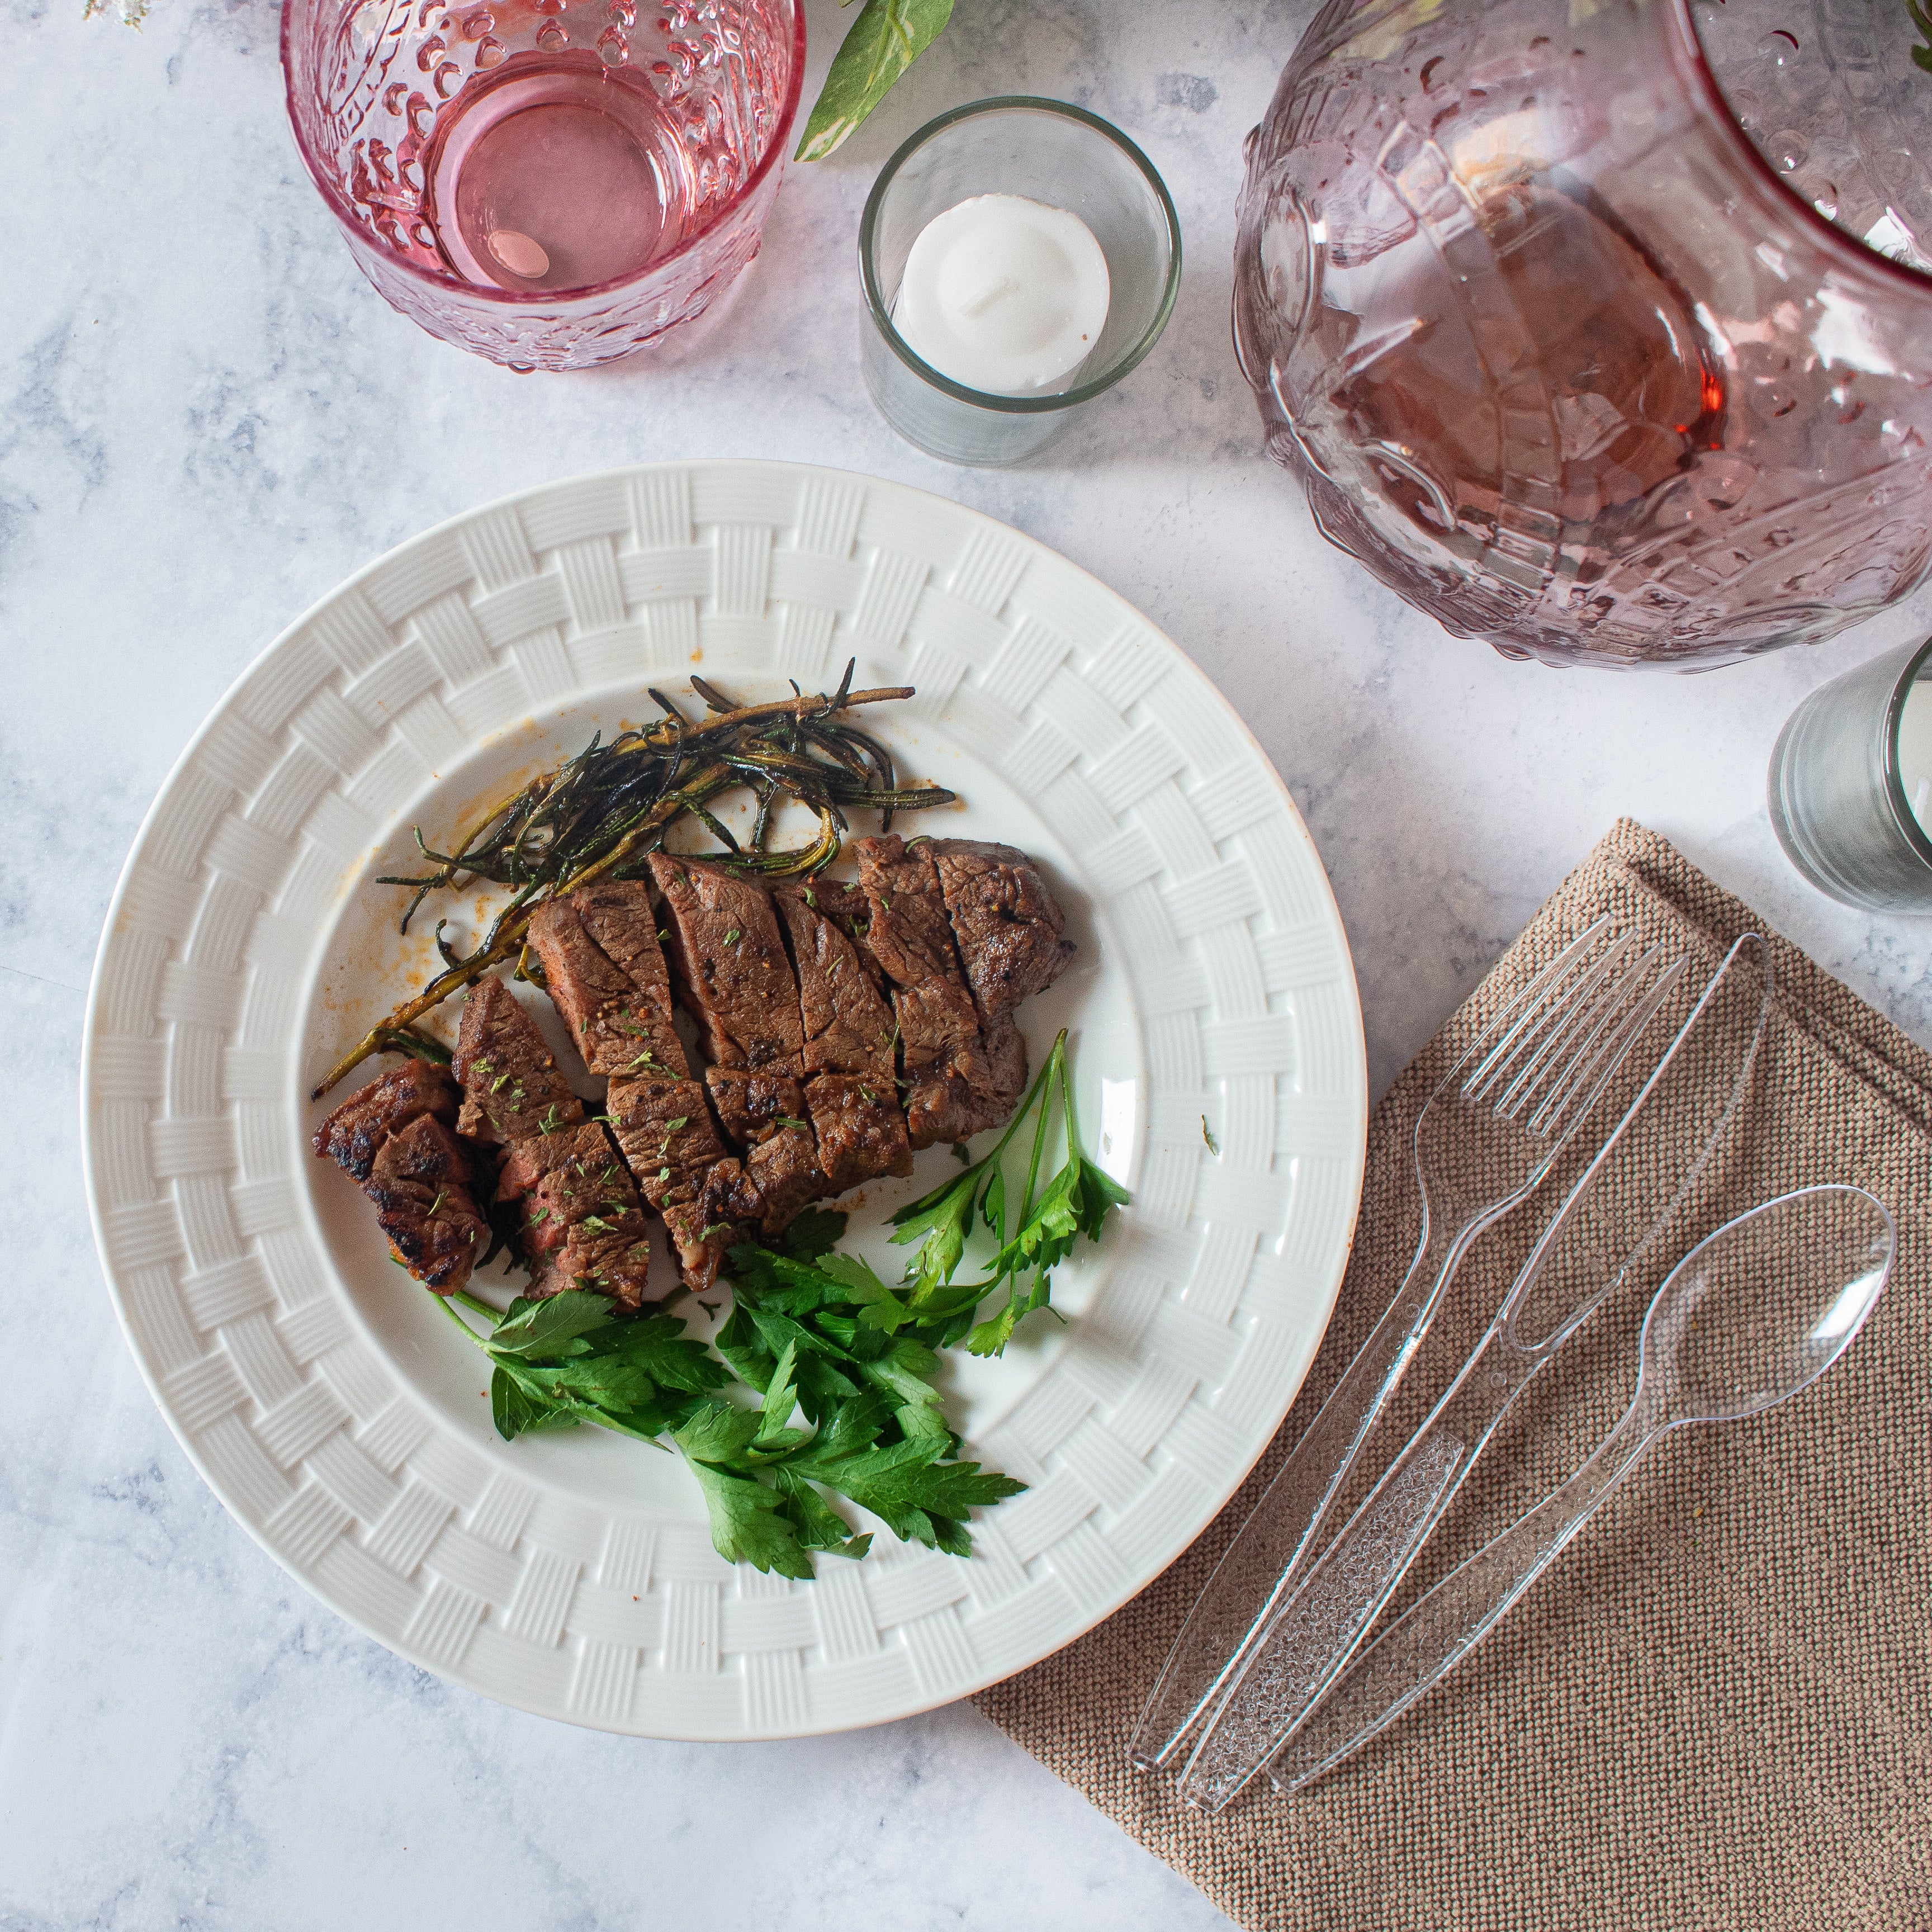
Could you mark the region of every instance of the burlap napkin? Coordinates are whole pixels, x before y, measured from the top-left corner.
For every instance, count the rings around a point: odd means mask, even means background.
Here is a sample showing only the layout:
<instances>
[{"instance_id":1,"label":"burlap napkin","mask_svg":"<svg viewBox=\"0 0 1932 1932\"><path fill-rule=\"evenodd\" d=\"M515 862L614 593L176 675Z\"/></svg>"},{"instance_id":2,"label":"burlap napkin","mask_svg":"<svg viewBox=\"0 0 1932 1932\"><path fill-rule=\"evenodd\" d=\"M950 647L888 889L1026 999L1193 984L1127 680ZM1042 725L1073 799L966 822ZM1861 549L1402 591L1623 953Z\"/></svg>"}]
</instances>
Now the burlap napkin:
<instances>
[{"instance_id":1,"label":"burlap napkin","mask_svg":"<svg viewBox=\"0 0 1932 1932\"><path fill-rule=\"evenodd\" d=\"M1260 1784L1212 1822L1178 1807L1167 1784L1130 1771L1123 1746L1182 1618L1233 1534L1394 1292L1418 1235L1408 1138L1421 1104L1498 1001L1600 911L1687 951L1701 981L1740 932L1768 929L1661 838L1624 820L1565 882L1480 988L1402 1076L1374 1114L1358 1243L1324 1346L1293 1411L1247 1484L1191 1550L1151 1588L1079 1642L977 1700L995 1722L1247 1928L1454 1932L1465 1928L1932 1928L1932 1058L1785 941L1772 938L1778 985L1772 1023L1738 1120L1647 1270L1612 1298L1513 1412L1390 1612L1391 1616L1575 1466L1621 1414L1634 1384L1636 1329L1661 1273L1696 1238L1754 1200L1814 1180L1856 1180L1892 1207L1902 1240L1887 1294L1849 1354L1811 1391L1753 1421L1676 1431L1482 1648L1357 1760L1293 1800ZM1532 1214L1481 1243L1399 1397L1392 1454L1479 1336L1524 1250ZM1669 1119L1648 1124L1658 1157L1688 1162Z\"/></svg>"}]
</instances>

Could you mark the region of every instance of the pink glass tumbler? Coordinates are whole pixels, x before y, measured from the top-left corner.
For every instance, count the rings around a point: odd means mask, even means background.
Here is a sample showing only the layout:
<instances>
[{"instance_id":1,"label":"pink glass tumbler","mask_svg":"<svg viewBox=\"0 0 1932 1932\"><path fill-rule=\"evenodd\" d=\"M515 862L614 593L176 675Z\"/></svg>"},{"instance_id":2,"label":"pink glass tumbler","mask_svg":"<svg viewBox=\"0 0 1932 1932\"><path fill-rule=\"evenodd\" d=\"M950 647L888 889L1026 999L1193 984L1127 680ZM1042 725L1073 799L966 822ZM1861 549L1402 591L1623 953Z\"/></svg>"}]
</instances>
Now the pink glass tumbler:
<instances>
[{"instance_id":1,"label":"pink glass tumbler","mask_svg":"<svg viewBox=\"0 0 1932 1932\"><path fill-rule=\"evenodd\" d=\"M693 333L757 254L800 97L806 41L802 0L284 0L282 55L290 115L299 152L364 275L390 304L434 335L518 370L585 369Z\"/></svg>"}]
</instances>

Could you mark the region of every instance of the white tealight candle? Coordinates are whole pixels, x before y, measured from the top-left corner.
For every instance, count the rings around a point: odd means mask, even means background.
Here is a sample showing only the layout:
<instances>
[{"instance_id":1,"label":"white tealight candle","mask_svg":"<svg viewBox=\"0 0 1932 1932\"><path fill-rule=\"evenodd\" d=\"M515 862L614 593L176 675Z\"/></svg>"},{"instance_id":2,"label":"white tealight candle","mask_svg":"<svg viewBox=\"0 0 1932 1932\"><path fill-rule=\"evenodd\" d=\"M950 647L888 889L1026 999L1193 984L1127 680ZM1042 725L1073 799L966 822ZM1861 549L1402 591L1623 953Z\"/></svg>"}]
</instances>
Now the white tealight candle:
<instances>
[{"instance_id":1,"label":"white tealight candle","mask_svg":"<svg viewBox=\"0 0 1932 1932\"><path fill-rule=\"evenodd\" d=\"M1932 836L1932 681L1916 680L1905 700L1899 716L1898 755L1900 781L1910 808L1922 829Z\"/></svg>"},{"instance_id":2,"label":"white tealight candle","mask_svg":"<svg viewBox=\"0 0 1932 1932\"><path fill-rule=\"evenodd\" d=\"M933 218L917 236L908 255L892 320L903 339L926 363L957 382L989 394L1021 396L1060 388L1089 355L1104 326L1110 302L1110 282L1105 254L1085 224L1071 212L1018 196L1000 194L971 197Z\"/></svg>"}]
</instances>

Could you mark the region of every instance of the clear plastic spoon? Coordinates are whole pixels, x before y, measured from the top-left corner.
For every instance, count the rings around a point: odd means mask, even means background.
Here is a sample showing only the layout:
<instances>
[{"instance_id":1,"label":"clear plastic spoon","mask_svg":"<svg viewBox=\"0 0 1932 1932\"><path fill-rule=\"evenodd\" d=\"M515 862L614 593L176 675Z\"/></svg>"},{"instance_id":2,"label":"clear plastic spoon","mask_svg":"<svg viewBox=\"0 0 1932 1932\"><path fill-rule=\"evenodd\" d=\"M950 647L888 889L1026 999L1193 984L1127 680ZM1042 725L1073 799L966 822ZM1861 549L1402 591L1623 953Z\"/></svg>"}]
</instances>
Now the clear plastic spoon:
<instances>
[{"instance_id":1,"label":"clear plastic spoon","mask_svg":"<svg viewBox=\"0 0 1932 1932\"><path fill-rule=\"evenodd\" d=\"M1268 1768L1277 1789L1295 1791L1351 1756L1462 1660L1497 1623L1646 1454L1670 1430L1691 1424L1740 1420L1778 1405L1807 1388L1848 1348L1880 1297L1897 1252L1897 1228L1886 1207L1862 1189L1827 1185L1799 1190L1760 1204L1708 1237L1679 1262L1654 1297L1642 1330L1637 1390L1628 1413L1589 1460L1550 1496L1431 1590L1356 1661L1317 1706Z\"/></svg>"}]
</instances>

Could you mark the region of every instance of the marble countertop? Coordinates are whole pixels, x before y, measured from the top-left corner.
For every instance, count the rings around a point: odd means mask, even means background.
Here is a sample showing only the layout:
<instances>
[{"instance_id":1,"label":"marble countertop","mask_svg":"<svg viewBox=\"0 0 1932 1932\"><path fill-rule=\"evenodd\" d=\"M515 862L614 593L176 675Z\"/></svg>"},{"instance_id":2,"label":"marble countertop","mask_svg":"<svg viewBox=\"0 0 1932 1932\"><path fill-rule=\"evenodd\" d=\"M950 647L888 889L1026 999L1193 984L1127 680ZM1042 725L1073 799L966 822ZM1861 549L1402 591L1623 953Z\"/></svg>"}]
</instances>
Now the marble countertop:
<instances>
[{"instance_id":1,"label":"marble countertop","mask_svg":"<svg viewBox=\"0 0 1932 1932\"><path fill-rule=\"evenodd\" d=\"M0 1414L0 1926L626 1928L757 1918L795 1928L1224 1924L1218 1912L965 1706L874 1731L764 1748L658 1744L581 1732L488 1704L407 1666L310 1600L228 1519L181 1454L142 1388L104 1294L82 1198L74 1096L86 982L107 897L140 817L184 741L236 674L286 622L362 561L466 506L544 480L637 460L712 453L801 458L904 479L1010 520L1098 574L1176 638L1240 707L1298 797L1333 877L1355 952L1378 1094L1610 822L1628 812L1664 832L1919 1040L1932 1045L1932 926L1865 917L1816 895L1786 865L1766 821L1763 772L1778 726L1814 684L1927 626L1928 597L1827 646L1690 679L1541 670L1446 638L1318 538L1293 482L1261 459L1257 419L1228 345L1228 262L1241 143L1309 12L1308 0L1174 8L1136 0L968 0L934 54L834 160L789 175L752 278L702 355L669 371L633 364L575 377L517 376L430 340L365 286L298 166L283 117L272 0L161 0L142 32L80 22L80 0L9 0L0 136L10 195L0 284L0 990L14 1367ZM1147 364L1047 458L1012 473L947 469L894 440L860 381L855 236L861 201L882 159L922 118L959 100L1018 91L1078 100L1126 128L1166 176L1182 214L1189 263L1174 324ZM832 0L811 0L812 95L844 22Z\"/></svg>"}]
</instances>

